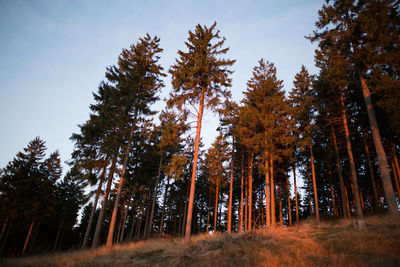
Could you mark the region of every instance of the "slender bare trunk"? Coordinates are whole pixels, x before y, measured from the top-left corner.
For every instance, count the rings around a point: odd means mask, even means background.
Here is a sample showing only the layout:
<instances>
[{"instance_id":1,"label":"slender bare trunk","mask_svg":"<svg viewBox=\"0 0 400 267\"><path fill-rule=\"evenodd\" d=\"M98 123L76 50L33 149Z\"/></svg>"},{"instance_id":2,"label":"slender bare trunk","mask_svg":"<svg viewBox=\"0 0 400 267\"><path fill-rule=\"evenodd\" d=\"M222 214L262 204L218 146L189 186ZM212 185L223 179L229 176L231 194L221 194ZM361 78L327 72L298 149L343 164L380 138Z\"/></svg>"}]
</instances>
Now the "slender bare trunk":
<instances>
[{"instance_id":1,"label":"slender bare trunk","mask_svg":"<svg viewBox=\"0 0 400 267\"><path fill-rule=\"evenodd\" d=\"M287 175L287 179L286 181L287 185L288 201L288 208L289 222L290 227L292 224L291 206L290 192L290 188L289 179Z\"/></svg>"},{"instance_id":2,"label":"slender bare trunk","mask_svg":"<svg viewBox=\"0 0 400 267\"><path fill-rule=\"evenodd\" d=\"M238 231L240 234L243 230L243 195L244 177L244 153L242 153L242 171L241 169L242 174L241 179L240 196L240 202L239 207L240 205L239 218L239 222Z\"/></svg>"},{"instance_id":3,"label":"slender bare trunk","mask_svg":"<svg viewBox=\"0 0 400 267\"><path fill-rule=\"evenodd\" d=\"M167 197L169 185L169 179L167 176L167 182L164 193L163 205L161 218L160 223L160 234L162 234L163 230L164 220L165 208Z\"/></svg>"},{"instance_id":4,"label":"slender bare trunk","mask_svg":"<svg viewBox=\"0 0 400 267\"><path fill-rule=\"evenodd\" d=\"M7 216L4 222L3 223L2 230L0 236L0 243L2 242L5 231L8 225L8 223L10 215L8 213Z\"/></svg>"},{"instance_id":5,"label":"slender bare trunk","mask_svg":"<svg viewBox=\"0 0 400 267\"><path fill-rule=\"evenodd\" d=\"M391 164L394 178L396 187L399 200L400 203L400 193L399 178L399 174L398 174L393 160L391 160Z\"/></svg>"},{"instance_id":6,"label":"slender bare trunk","mask_svg":"<svg viewBox=\"0 0 400 267\"><path fill-rule=\"evenodd\" d=\"M252 184L253 164L254 152L252 152L251 155L250 163L249 178L249 208L248 206L249 213L248 226L248 230L251 231L252 229Z\"/></svg>"},{"instance_id":7,"label":"slender bare trunk","mask_svg":"<svg viewBox=\"0 0 400 267\"><path fill-rule=\"evenodd\" d=\"M106 245L107 248L111 248L112 246L114 231L116 220L117 213L120 199L122 190L124 184L124 180L129 154L130 149L134 130L135 126L133 125L130 130L128 141L126 149L125 154L121 176L119 181L117 195L115 201L111 219L109 230L107 238ZM136 116L135 114L135 118L134 122L136 122Z\"/></svg>"},{"instance_id":8,"label":"slender bare trunk","mask_svg":"<svg viewBox=\"0 0 400 267\"><path fill-rule=\"evenodd\" d=\"M85 236L83 241L82 248L85 248L87 245L93 221L95 212L97 208L98 201L101 191L101 189L105 179L106 173L107 163L102 172L100 181L96 192L95 201L94 201L90 216L90 218L86 229Z\"/></svg>"},{"instance_id":9,"label":"slender bare trunk","mask_svg":"<svg viewBox=\"0 0 400 267\"><path fill-rule=\"evenodd\" d=\"M245 179L245 206L244 208L245 210L244 225L245 223L244 228L246 233L248 230L248 179Z\"/></svg>"},{"instance_id":10,"label":"slender bare trunk","mask_svg":"<svg viewBox=\"0 0 400 267\"><path fill-rule=\"evenodd\" d=\"M158 185L160 180L161 171L163 156L163 154L161 154L159 165L157 178L156 181L154 188L152 200L151 212L150 215L149 226L147 230L147 234L145 235L149 235L150 234L152 229L153 223L154 210L157 196Z\"/></svg>"},{"instance_id":11,"label":"slender bare trunk","mask_svg":"<svg viewBox=\"0 0 400 267\"><path fill-rule=\"evenodd\" d=\"M270 181L269 159L269 157L268 152L265 152L265 172L266 190L265 192L266 196L266 227L270 227L271 225L271 205L270 192L271 188Z\"/></svg>"},{"instance_id":12,"label":"slender bare trunk","mask_svg":"<svg viewBox=\"0 0 400 267\"><path fill-rule=\"evenodd\" d=\"M121 234L119 240L119 242L122 242L124 240L124 236L126 224L127 218L128 213L130 204L131 203L131 199L129 197L128 201L124 214L123 222L122 227Z\"/></svg>"},{"instance_id":13,"label":"slender bare trunk","mask_svg":"<svg viewBox=\"0 0 400 267\"><path fill-rule=\"evenodd\" d=\"M329 181L331 197L332 205L332 209L333 213L332 215L336 216L336 206L335 199L334 190L332 182L332 174L331 165L329 159L327 159L328 171Z\"/></svg>"},{"instance_id":14,"label":"slender bare trunk","mask_svg":"<svg viewBox=\"0 0 400 267\"><path fill-rule=\"evenodd\" d=\"M280 179L278 183L279 191L279 210L280 224L283 225L283 221L282 214L283 216L282 209L282 182Z\"/></svg>"},{"instance_id":15,"label":"slender bare trunk","mask_svg":"<svg viewBox=\"0 0 400 267\"><path fill-rule=\"evenodd\" d=\"M182 229L180 229L180 235L184 236L185 234L185 228L183 226L185 224L187 216L188 206L189 188L190 190L189 183L186 183L186 187L185 202L184 214L182 223Z\"/></svg>"},{"instance_id":16,"label":"slender bare trunk","mask_svg":"<svg viewBox=\"0 0 400 267\"><path fill-rule=\"evenodd\" d=\"M357 179L356 167L355 166L352 150L347 120L346 109L344 102L343 92L341 89L340 99L342 110L342 114L344 130L345 130L346 142L348 153L351 172L352 184L354 188L354 197L353 202L355 207L356 215L360 227L363 227L365 223L364 224L363 218L363 214L361 206L359 191Z\"/></svg>"},{"instance_id":17,"label":"slender bare trunk","mask_svg":"<svg viewBox=\"0 0 400 267\"><path fill-rule=\"evenodd\" d=\"M52 250L53 253L56 250L60 235L62 231L64 224L64 215L61 219L58 230L56 236L55 240Z\"/></svg>"},{"instance_id":18,"label":"slender bare trunk","mask_svg":"<svg viewBox=\"0 0 400 267\"><path fill-rule=\"evenodd\" d=\"M378 160L380 171L382 178L382 182L388 208L390 214L399 214L399 212L395 197L394 191L390 175L389 168L385 151L382 142L376 118L374 108L371 97L370 92L363 74L359 72L360 79L362 87L363 94L366 106L371 130L376 151L378 156Z\"/></svg>"},{"instance_id":19,"label":"slender bare trunk","mask_svg":"<svg viewBox=\"0 0 400 267\"><path fill-rule=\"evenodd\" d=\"M197 166L198 154L200 138L201 130L202 119L204 106L204 99L205 89L206 88L202 87L200 98L199 109L197 124L195 144L195 149L194 154L192 174L190 191L188 213L186 223L186 229L185 240L186 242L190 242L191 236L191 228L193 208L195 190L195 186Z\"/></svg>"},{"instance_id":20,"label":"slender bare trunk","mask_svg":"<svg viewBox=\"0 0 400 267\"><path fill-rule=\"evenodd\" d=\"M132 240L133 232L135 223L136 211L137 207L137 203L134 202L134 204L132 210L132 219L131 217L132 223L129 235L129 240Z\"/></svg>"},{"instance_id":21,"label":"slender bare trunk","mask_svg":"<svg viewBox=\"0 0 400 267\"><path fill-rule=\"evenodd\" d=\"M347 213L348 213L347 216L349 219L351 216L350 202L349 199L347 189L347 187L345 187L345 195L346 199Z\"/></svg>"},{"instance_id":22,"label":"slender bare trunk","mask_svg":"<svg viewBox=\"0 0 400 267\"><path fill-rule=\"evenodd\" d=\"M232 224L232 203L233 185L233 161L234 157L233 152L234 141L232 141L232 159L231 166L230 181L229 198L228 209L228 213L227 230L230 235L231 234Z\"/></svg>"},{"instance_id":23,"label":"slender bare trunk","mask_svg":"<svg viewBox=\"0 0 400 267\"><path fill-rule=\"evenodd\" d=\"M30 239L33 227L34 227L35 221L33 218L27 235L26 238L25 242L23 247L22 254L24 254L28 244L29 240Z\"/></svg>"},{"instance_id":24,"label":"slender bare trunk","mask_svg":"<svg viewBox=\"0 0 400 267\"><path fill-rule=\"evenodd\" d=\"M338 171L340 188L341 193L342 211L344 217L346 218L350 217L349 215L350 213L346 204L348 202L347 198L347 194L345 191L344 181L342 173L341 165L340 164L340 159L337 144L336 137L333 126L331 126L332 135L333 139L336 157L336 163Z\"/></svg>"},{"instance_id":25,"label":"slender bare trunk","mask_svg":"<svg viewBox=\"0 0 400 267\"><path fill-rule=\"evenodd\" d=\"M373 191L374 201L375 208L378 209L379 207L378 195L376 185L374 174L374 172L370 158L369 148L367 142L365 135L363 138L365 152L366 152L367 161L369 170L370 177Z\"/></svg>"},{"instance_id":26,"label":"slender bare trunk","mask_svg":"<svg viewBox=\"0 0 400 267\"><path fill-rule=\"evenodd\" d=\"M218 206L218 198L219 194L218 196L219 190L219 178L217 178L216 188L215 197L215 202L214 219L214 229L213 227L214 234L217 230L216 231L217 222Z\"/></svg>"},{"instance_id":27,"label":"slender bare trunk","mask_svg":"<svg viewBox=\"0 0 400 267\"><path fill-rule=\"evenodd\" d=\"M274 156L270 155L270 181L271 193L270 191L271 197L271 226L275 226L276 222L276 218L275 199L275 193L274 178L273 157Z\"/></svg>"},{"instance_id":28,"label":"slender bare trunk","mask_svg":"<svg viewBox=\"0 0 400 267\"><path fill-rule=\"evenodd\" d=\"M318 224L320 220L319 213L319 208L318 197L316 181L315 169L314 164L313 150L312 141L310 144L310 145L311 167L312 171L313 187L314 193L314 204L316 219L316 220Z\"/></svg>"},{"instance_id":29,"label":"slender bare trunk","mask_svg":"<svg viewBox=\"0 0 400 267\"><path fill-rule=\"evenodd\" d=\"M296 208L296 225L299 221L299 220L298 203L297 188L296 179L295 166L293 163L292 169L293 169L294 185L295 200L296 204L295 202Z\"/></svg>"},{"instance_id":30,"label":"slender bare trunk","mask_svg":"<svg viewBox=\"0 0 400 267\"><path fill-rule=\"evenodd\" d=\"M103 222L104 215L107 204L109 192L110 192L112 182L114 175L115 167L117 160L117 156L115 156L109 171L108 179L105 192L104 193L102 204L102 208L101 208L97 222L94 236L92 244L92 248L96 248L98 245L102 226Z\"/></svg>"}]
</instances>

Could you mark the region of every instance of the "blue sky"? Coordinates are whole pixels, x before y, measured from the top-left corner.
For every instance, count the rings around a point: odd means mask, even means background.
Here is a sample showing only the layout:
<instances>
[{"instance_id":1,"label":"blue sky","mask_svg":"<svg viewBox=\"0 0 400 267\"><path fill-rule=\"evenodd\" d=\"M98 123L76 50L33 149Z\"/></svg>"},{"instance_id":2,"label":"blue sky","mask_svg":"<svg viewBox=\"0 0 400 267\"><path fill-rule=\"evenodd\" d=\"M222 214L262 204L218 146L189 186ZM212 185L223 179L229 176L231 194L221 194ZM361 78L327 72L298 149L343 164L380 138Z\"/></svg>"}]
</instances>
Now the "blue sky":
<instances>
[{"instance_id":1,"label":"blue sky","mask_svg":"<svg viewBox=\"0 0 400 267\"><path fill-rule=\"evenodd\" d=\"M188 36L188 31L194 29L196 23L209 26L215 21L230 50L226 57L237 60L234 66L232 93L235 100L240 101L253 68L261 58L274 62L277 69L277 77L284 81L285 89L290 91L294 77L303 63L314 75L316 71L313 58L315 46L303 37L313 32L318 10L322 7L322 1L297 1L293 0L281 1L266 0L262 1L115 1L60 1L54 0L40 1L0 0L0 109L0 168L2 168L35 137L39 136L46 141L49 152L59 149L63 161L69 160L74 145L69 139L72 133L80 131L77 125L87 121L89 114L89 104L93 102L92 94L104 77L106 67L115 64L122 49L129 46L147 33L161 37L160 45L164 50L160 61L166 71L174 62L179 49L185 50L184 42ZM202 129L202 136L206 145L210 144L216 135L218 117L207 111ZM169 76L167 76L161 98L167 96L171 88ZM154 106L159 110L163 108L163 103L159 103Z\"/></svg>"}]
</instances>

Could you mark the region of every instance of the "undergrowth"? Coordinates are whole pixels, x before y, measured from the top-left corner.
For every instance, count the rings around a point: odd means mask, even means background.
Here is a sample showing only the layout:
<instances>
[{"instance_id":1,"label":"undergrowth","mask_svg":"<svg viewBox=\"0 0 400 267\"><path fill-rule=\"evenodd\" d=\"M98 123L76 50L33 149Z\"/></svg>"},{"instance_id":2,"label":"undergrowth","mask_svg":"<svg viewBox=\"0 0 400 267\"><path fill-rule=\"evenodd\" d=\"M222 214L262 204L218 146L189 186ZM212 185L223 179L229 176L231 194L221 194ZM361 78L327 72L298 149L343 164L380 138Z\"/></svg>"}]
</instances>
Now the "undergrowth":
<instances>
[{"instance_id":1,"label":"undergrowth","mask_svg":"<svg viewBox=\"0 0 400 267\"><path fill-rule=\"evenodd\" d=\"M325 222L317 225L312 221L305 221L298 225L290 227L279 226L272 229L266 229L240 234L217 233L212 235L202 234L194 236L191 243L187 245L182 238L163 238L118 245L109 250L102 248L95 250L88 250L4 260L0 261L0 265L7 266L164 266L307 266L400 266L400 219L386 216L372 216L365 219L366 225L362 230L351 220L341 220Z\"/></svg>"}]
</instances>

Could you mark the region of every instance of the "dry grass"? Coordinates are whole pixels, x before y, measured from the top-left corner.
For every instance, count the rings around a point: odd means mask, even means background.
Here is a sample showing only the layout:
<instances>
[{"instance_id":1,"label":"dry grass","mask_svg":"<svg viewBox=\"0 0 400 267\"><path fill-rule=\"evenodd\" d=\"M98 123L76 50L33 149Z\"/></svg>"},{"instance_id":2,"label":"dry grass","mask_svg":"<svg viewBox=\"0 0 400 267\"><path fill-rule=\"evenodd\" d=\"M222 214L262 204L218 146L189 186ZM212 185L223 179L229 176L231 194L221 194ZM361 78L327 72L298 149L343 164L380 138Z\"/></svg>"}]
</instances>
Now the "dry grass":
<instances>
[{"instance_id":1,"label":"dry grass","mask_svg":"<svg viewBox=\"0 0 400 267\"><path fill-rule=\"evenodd\" d=\"M0 265L11 266L189 266L315 266L400 266L400 218L374 216L366 218L366 227L360 230L351 220L344 220L316 225L310 220L290 228L278 227L274 229L259 231L243 234L220 234L210 235L204 234L193 237L191 244L185 244L183 239L155 239L139 242L119 245L109 250L102 248L95 250L90 250L5 260L1 261Z\"/></svg>"}]
</instances>

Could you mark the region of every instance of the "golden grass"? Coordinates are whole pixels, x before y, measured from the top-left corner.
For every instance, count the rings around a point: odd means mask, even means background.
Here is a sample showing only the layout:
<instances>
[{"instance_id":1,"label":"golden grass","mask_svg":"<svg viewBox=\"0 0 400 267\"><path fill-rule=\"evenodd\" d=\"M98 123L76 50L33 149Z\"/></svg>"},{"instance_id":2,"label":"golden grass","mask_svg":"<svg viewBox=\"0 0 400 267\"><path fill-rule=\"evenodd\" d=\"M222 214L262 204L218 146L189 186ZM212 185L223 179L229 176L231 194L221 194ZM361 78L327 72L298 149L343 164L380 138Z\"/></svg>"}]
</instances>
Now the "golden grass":
<instances>
[{"instance_id":1,"label":"golden grass","mask_svg":"<svg viewBox=\"0 0 400 267\"><path fill-rule=\"evenodd\" d=\"M310 221L306 221L297 226L289 227L280 227L247 233L230 235L222 233L212 235L202 234L193 237L191 244L185 244L183 239L178 238L172 239L163 238L118 245L109 250L102 248L95 250L88 250L4 260L0 262L4 266L164 266L291 266L400 266L400 218L374 216L365 218L366 224L365 228L359 230L352 220L341 220L317 225Z\"/></svg>"}]
</instances>

